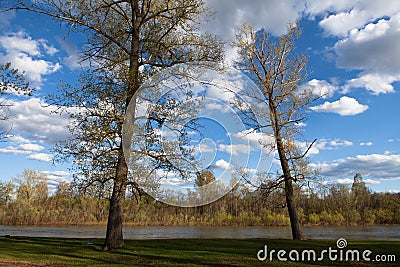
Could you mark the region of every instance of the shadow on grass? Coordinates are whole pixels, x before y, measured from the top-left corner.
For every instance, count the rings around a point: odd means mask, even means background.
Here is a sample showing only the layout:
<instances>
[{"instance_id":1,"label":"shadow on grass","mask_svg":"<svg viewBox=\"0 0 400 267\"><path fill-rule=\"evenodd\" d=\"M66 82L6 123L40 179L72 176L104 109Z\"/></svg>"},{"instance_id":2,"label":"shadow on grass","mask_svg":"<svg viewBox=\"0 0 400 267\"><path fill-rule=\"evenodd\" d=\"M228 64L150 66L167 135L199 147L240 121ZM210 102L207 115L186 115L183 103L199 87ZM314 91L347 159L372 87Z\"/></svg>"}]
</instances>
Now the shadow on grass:
<instances>
[{"instance_id":1,"label":"shadow on grass","mask_svg":"<svg viewBox=\"0 0 400 267\"><path fill-rule=\"evenodd\" d=\"M299 250L312 249L319 252L330 247L336 248L336 241L320 240L297 241L281 239L178 239L152 240L126 240L125 248L102 253L101 248L103 239L68 239L58 238L0 237L0 258L4 258L52 264L59 266L400 266L393 263L380 263L331 261L327 259L322 262L281 262L277 260L260 262L255 254L266 245L271 249L289 251L293 249ZM400 241L349 241L349 249L356 249L360 250L371 249L375 254L388 255L396 255L397 262L400 263Z\"/></svg>"}]
</instances>

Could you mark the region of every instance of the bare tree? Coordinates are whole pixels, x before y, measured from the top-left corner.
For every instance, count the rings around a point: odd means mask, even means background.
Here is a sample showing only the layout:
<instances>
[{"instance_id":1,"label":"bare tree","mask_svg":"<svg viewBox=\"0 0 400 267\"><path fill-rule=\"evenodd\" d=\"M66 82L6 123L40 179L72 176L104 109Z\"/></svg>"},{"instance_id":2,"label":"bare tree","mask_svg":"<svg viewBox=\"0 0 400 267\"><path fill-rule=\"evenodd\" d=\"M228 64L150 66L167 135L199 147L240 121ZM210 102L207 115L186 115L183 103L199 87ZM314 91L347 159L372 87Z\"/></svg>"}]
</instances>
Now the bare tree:
<instances>
[{"instance_id":1,"label":"bare tree","mask_svg":"<svg viewBox=\"0 0 400 267\"><path fill-rule=\"evenodd\" d=\"M201 35L198 30L198 25L204 21L210 14L203 1L199 0L124 0L118 1L108 0L90 1L82 0L66 1L50 0L34 1L17 0L3 2L3 10L10 9L26 10L51 16L69 24L72 30L83 31L88 35L88 45L82 57L91 61L94 68L111 74L113 83L124 90L123 107L124 112L145 79L162 69L184 65L188 63L206 65L220 60L222 56L221 42L214 36L206 33ZM116 158L112 180L113 184L104 250L123 247L122 223L123 207L128 179L128 167L124 157L121 141L115 150ZM123 120L114 121L116 128L121 130Z\"/></svg>"},{"instance_id":2,"label":"bare tree","mask_svg":"<svg viewBox=\"0 0 400 267\"><path fill-rule=\"evenodd\" d=\"M305 113L309 104L318 99L311 90L307 90L302 84L306 77L306 56L295 54L295 41L301 34L298 24L289 24L287 33L279 37L274 37L264 29L257 31L250 24L245 24L237 31L236 40L232 43L238 48L239 58L235 65L247 74L261 90L261 94L246 94L247 98L255 98L253 102L261 105L249 109L244 105L238 105L249 127L256 131L265 128L270 128L275 141L274 147L277 151L282 173L267 183L263 184L264 188L273 189L280 188L284 190L287 209L289 213L293 239L305 239L301 229L297 213L294 192L295 183L303 183L310 173L307 164L306 155L314 141L302 151L299 147L298 139L301 131L300 123L305 120ZM269 125L261 125L258 118L265 118Z\"/></svg>"}]
</instances>

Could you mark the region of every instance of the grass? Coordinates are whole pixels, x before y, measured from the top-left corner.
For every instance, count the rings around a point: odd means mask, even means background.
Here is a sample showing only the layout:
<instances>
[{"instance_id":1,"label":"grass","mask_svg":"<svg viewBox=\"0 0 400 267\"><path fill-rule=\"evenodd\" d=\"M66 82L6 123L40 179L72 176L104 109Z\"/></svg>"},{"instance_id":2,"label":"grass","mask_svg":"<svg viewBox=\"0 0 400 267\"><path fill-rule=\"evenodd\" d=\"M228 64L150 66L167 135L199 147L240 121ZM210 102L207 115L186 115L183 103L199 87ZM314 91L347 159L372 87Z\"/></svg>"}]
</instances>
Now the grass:
<instances>
[{"instance_id":1,"label":"grass","mask_svg":"<svg viewBox=\"0 0 400 267\"><path fill-rule=\"evenodd\" d=\"M13 237L0 237L0 258L19 261L38 262L56 266L400 266L400 241L356 241L350 240L346 249L357 249L361 251L368 249L372 251L371 259L376 255L395 255L398 263L356 262L330 261L326 255L324 262L282 262L277 260L275 252L274 261L259 261L255 254L267 244L269 250L273 249L278 250L283 249L287 251L294 249L301 251L305 249L314 249L317 253L330 247L337 248L335 240L317 240L297 241L281 239L176 239L150 240L126 240L125 248L106 252L100 252L103 239L73 239L51 238Z\"/></svg>"}]
</instances>

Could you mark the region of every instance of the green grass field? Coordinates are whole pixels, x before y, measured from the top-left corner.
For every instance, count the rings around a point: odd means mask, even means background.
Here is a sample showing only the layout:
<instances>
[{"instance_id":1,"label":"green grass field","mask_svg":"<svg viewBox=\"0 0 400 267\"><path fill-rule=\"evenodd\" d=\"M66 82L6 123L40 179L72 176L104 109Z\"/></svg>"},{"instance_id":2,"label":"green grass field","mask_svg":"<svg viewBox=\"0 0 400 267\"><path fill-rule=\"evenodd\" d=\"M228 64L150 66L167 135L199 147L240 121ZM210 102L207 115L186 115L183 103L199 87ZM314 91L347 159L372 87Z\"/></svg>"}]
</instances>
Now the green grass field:
<instances>
[{"instance_id":1,"label":"green grass field","mask_svg":"<svg viewBox=\"0 0 400 267\"><path fill-rule=\"evenodd\" d=\"M350 240L346 249L357 249L361 251L368 249L373 252L370 256L371 260L376 255L395 255L397 262L385 263L373 261L369 262L330 261L327 255L323 262L282 262L278 260L275 253L273 261L259 261L255 254L267 244L269 250L275 249L276 251L283 249L288 252L294 249L300 251L313 249L318 253L327 248L337 249L335 240L318 240L298 241L278 239L180 239L154 240L126 240L126 244L123 249L106 252L100 251L103 239L72 239L50 238L14 237L0 237L0 258L4 260L26 261L46 264L40 266L400 266L400 241L356 241ZM8 266L8 264L0 262L0 266ZM19 266L17 261L13 266Z\"/></svg>"}]
</instances>

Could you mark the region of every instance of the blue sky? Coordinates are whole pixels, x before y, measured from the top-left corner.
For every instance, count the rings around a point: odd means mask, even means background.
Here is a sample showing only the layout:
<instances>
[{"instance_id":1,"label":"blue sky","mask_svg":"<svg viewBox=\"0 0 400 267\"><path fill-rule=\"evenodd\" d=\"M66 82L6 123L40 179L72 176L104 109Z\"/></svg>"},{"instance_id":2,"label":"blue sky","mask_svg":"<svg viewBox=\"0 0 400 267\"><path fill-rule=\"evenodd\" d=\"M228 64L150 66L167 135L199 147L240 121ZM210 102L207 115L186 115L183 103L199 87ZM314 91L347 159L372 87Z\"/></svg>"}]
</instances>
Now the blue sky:
<instances>
[{"instance_id":1,"label":"blue sky","mask_svg":"<svg viewBox=\"0 0 400 267\"><path fill-rule=\"evenodd\" d=\"M313 104L308 113L308 119L303 127L305 139L311 141L317 137L317 142L310 152L313 166L319 168L327 183L350 184L355 173L360 172L369 187L375 191L400 192L400 125L398 117L400 113L400 48L400 1L350 0L273 0L269 1L257 0L245 2L240 0L220 1L206 0L207 4L217 11L215 18L206 28L210 32L218 34L229 43L234 35L234 28L245 21L252 23L256 28L264 27L276 35L284 33L288 22L299 19L304 32L297 44L297 49L309 57L308 65L310 72L308 84L318 92L326 93L326 97ZM83 40L74 34L67 36L67 30L49 18L25 12L15 12L0 16L0 63L12 61L15 67L25 70L27 79L38 89L31 98L9 95L3 97L13 102L12 113L13 136L0 144L0 180L8 180L22 173L24 168L36 169L47 174L53 183L71 177L66 165L52 165L51 147L58 141L66 137L67 118L51 114L53 107L43 108L45 94L56 92L60 81L74 81L80 69L78 52ZM227 45L227 59L234 57L234 50Z\"/></svg>"}]
</instances>

